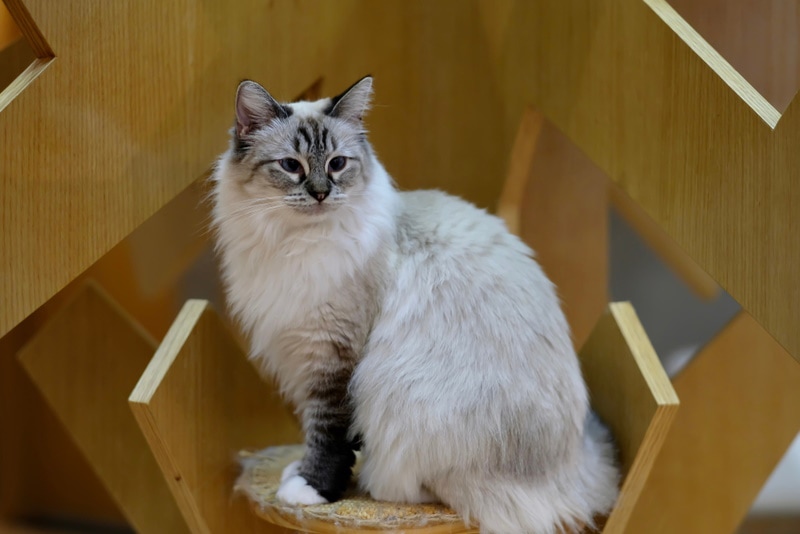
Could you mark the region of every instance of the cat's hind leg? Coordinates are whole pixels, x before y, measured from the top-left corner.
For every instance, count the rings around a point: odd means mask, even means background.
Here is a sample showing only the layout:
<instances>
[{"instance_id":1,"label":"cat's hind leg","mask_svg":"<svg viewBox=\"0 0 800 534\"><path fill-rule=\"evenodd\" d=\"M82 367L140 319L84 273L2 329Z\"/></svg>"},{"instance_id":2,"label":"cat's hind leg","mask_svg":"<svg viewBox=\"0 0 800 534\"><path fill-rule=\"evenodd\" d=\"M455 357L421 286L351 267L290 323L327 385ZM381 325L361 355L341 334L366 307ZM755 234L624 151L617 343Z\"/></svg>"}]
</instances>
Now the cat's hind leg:
<instances>
[{"instance_id":1,"label":"cat's hind leg","mask_svg":"<svg viewBox=\"0 0 800 534\"><path fill-rule=\"evenodd\" d=\"M371 495L373 499L381 501L411 503L412 504L437 502L439 499L423 486L419 476L406 466L399 465L396 461L382 463L379 458L375 458L367 455L359 475L359 485Z\"/></svg>"}]
</instances>

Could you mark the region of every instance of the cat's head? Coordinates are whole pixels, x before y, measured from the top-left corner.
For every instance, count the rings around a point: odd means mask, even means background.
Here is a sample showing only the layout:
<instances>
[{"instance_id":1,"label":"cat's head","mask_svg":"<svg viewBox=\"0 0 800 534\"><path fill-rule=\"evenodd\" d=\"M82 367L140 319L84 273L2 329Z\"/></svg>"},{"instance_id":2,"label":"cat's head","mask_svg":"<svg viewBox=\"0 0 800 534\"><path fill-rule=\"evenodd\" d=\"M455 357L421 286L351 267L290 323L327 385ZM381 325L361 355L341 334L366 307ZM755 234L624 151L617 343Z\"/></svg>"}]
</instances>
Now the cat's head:
<instances>
[{"instance_id":1,"label":"cat's head","mask_svg":"<svg viewBox=\"0 0 800 534\"><path fill-rule=\"evenodd\" d=\"M363 193L369 178L372 156L362 119L369 107L372 94L372 77L366 76L340 95L312 102L279 103L260 85L252 81L244 81L238 87L235 105L236 118L224 179L233 182L232 186L238 188L244 202L261 205L263 209L303 217L317 217L335 210Z\"/></svg>"}]
</instances>

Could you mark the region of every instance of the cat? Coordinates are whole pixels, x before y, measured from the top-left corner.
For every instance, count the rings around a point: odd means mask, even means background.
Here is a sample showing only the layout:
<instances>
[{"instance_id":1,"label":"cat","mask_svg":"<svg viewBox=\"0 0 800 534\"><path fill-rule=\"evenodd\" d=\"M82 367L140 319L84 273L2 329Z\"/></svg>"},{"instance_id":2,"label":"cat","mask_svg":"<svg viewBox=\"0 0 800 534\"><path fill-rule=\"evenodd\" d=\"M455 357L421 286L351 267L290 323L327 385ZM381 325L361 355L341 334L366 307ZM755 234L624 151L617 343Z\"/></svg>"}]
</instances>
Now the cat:
<instances>
[{"instance_id":1,"label":"cat","mask_svg":"<svg viewBox=\"0 0 800 534\"><path fill-rule=\"evenodd\" d=\"M368 141L363 119L372 102L372 77L365 77L339 96L311 102L279 103L255 81L243 81L238 88L230 147L218 160L213 176L213 223L229 307L249 337L252 359L265 374L276 377L283 394L294 405L305 433L305 457L285 468L277 498L290 505L310 505L338 500L351 478L355 449L360 447L364 460L358 483L376 499L417 503L441 500L461 514L467 523L477 521L483 534L546 534L591 524L595 515L607 513L615 502L619 477L610 438L589 412L588 394L554 287L535 260L533 251L508 231L500 219L463 200L439 191L399 192Z\"/></svg>"}]
</instances>

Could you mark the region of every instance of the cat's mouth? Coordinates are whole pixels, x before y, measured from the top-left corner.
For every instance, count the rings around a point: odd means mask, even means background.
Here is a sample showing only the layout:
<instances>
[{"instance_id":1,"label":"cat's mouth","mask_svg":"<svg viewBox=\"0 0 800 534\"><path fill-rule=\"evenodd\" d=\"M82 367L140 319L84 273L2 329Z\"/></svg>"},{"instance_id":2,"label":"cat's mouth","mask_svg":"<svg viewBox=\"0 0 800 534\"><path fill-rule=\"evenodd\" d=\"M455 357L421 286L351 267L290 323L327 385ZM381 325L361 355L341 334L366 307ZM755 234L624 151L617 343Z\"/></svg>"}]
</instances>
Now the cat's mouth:
<instances>
[{"instance_id":1,"label":"cat's mouth","mask_svg":"<svg viewBox=\"0 0 800 534\"><path fill-rule=\"evenodd\" d=\"M336 205L330 203L322 202L323 203L306 204L296 205L292 205L292 208L296 211L305 215L321 215L329 212L335 209Z\"/></svg>"}]
</instances>

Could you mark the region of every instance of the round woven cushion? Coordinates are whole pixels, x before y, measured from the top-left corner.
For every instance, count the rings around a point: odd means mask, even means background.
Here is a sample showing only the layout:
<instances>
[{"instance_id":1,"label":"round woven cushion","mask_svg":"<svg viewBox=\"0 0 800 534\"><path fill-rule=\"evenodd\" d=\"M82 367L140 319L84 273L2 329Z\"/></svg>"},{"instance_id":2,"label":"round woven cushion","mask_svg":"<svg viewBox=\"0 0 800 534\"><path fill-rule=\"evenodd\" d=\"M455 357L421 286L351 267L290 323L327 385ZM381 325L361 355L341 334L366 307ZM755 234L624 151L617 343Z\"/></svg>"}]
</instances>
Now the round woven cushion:
<instances>
[{"instance_id":1,"label":"round woven cushion","mask_svg":"<svg viewBox=\"0 0 800 534\"><path fill-rule=\"evenodd\" d=\"M236 484L236 490L246 495L250 500L255 513L270 523L303 532L326 534L343 534L374 531L400 531L410 534L475 534L479 530L466 527L457 513L443 504L401 504L375 501L360 491L352 484L342 499L334 503L308 506L290 506L278 501L276 497L283 469L290 463L303 457L304 448L300 445L272 447L256 452L240 452L242 472ZM358 460L354 469L356 474L360 464Z\"/></svg>"}]
</instances>

